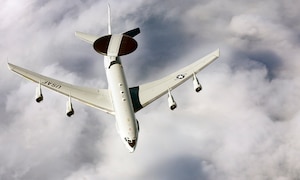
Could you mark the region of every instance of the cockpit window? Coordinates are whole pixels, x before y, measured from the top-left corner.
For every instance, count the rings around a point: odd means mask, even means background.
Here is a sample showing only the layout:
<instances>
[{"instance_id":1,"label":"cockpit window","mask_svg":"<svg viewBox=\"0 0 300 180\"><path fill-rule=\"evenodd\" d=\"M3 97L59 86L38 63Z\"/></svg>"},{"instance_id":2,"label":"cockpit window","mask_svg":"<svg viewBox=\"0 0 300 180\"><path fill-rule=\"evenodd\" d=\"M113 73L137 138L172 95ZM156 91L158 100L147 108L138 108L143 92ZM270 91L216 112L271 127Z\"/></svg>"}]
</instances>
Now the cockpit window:
<instances>
[{"instance_id":1,"label":"cockpit window","mask_svg":"<svg viewBox=\"0 0 300 180\"><path fill-rule=\"evenodd\" d=\"M126 137L124 139L131 147L135 147L137 140L135 139L131 140L130 138Z\"/></svg>"}]
</instances>

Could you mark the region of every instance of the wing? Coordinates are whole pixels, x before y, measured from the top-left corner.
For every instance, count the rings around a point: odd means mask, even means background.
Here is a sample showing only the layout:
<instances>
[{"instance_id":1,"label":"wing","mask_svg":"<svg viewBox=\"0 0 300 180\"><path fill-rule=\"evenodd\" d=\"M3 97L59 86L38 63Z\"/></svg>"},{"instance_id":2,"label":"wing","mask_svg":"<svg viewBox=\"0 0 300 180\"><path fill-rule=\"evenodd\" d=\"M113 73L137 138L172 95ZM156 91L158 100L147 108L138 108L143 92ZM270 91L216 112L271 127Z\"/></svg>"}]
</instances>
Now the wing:
<instances>
[{"instance_id":1,"label":"wing","mask_svg":"<svg viewBox=\"0 0 300 180\"><path fill-rule=\"evenodd\" d=\"M55 91L64 95L69 96L82 102L90 106L94 107L103 111L107 113L112 114L114 113L114 109L111 100L109 91L105 89L96 89L88 88L77 86L53 79L28 70L9 63L8 64L9 69L25 78L30 80L43 86Z\"/></svg>"},{"instance_id":2,"label":"wing","mask_svg":"<svg viewBox=\"0 0 300 180\"><path fill-rule=\"evenodd\" d=\"M193 77L193 75L197 73L207 66L215 60L220 56L220 52L219 49L218 49L204 57L193 63L167 76L161 79L148 83L141 85L137 87L130 88L131 96L134 108L136 112L162 96L167 93L168 93L168 91L173 89L177 87L189 79Z\"/></svg>"}]
</instances>

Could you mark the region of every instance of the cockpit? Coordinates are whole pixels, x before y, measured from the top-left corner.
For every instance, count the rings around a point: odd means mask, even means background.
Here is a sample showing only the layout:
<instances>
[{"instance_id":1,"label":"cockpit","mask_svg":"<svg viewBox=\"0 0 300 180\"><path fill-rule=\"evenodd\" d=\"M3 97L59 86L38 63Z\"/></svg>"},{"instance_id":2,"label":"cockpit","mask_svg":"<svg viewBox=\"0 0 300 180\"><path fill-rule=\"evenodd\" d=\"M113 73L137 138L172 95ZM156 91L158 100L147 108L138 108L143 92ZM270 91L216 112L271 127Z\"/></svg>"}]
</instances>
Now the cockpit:
<instances>
[{"instance_id":1,"label":"cockpit","mask_svg":"<svg viewBox=\"0 0 300 180\"><path fill-rule=\"evenodd\" d=\"M127 137L125 138L124 138L127 143L128 143L131 148L135 148L137 141L136 139L132 140Z\"/></svg>"}]
</instances>

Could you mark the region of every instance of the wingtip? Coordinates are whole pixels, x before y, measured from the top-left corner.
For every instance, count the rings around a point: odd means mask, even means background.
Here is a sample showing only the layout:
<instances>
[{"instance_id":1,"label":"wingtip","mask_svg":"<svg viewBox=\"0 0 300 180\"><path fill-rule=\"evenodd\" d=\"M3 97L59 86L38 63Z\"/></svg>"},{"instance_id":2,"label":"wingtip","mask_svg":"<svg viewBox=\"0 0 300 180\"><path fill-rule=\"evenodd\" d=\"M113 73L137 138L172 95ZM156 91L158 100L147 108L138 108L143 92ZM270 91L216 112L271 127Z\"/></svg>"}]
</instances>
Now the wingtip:
<instances>
[{"instance_id":1,"label":"wingtip","mask_svg":"<svg viewBox=\"0 0 300 180\"><path fill-rule=\"evenodd\" d=\"M214 55L217 57L220 57L220 48L218 48L218 49L214 51Z\"/></svg>"},{"instance_id":2,"label":"wingtip","mask_svg":"<svg viewBox=\"0 0 300 180\"><path fill-rule=\"evenodd\" d=\"M8 69L11 70L13 69L12 64L8 62L7 63Z\"/></svg>"},{"instance_id":3,"label":"wingtip","mask_svg":"<svg viewBox=\"0 0 300 180\"><path fill-rule=\"evenodd\" d=\"M74 32L75 37L80 38L80 35L84 33L77 31Z\"/></svg>"}]
</instances>

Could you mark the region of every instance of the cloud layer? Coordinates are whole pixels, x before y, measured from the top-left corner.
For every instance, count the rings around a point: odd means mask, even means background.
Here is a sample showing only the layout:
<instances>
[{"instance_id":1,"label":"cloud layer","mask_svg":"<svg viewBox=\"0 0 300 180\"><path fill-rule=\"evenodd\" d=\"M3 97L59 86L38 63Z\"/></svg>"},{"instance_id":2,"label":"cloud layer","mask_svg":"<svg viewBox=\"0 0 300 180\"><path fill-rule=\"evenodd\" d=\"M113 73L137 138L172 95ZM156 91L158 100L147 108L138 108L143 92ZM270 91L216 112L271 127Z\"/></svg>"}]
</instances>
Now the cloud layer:
<instances>
[{"instance_id":1,"label":"cloud layer","mask_svg":"<svg viewBox=\"0 0 300 180\"><path fill-rule=\"evenodd\" d=\"M193 92L192 83L187 83L175 90L173 95L179 107L173 112L168 110L166 97L162 98L137 114L141 129L138 147L134 154L129 154L121 142L116 131L113 117L75 102L75 116L71 118L64 116L66 98L43 88L45 99L40 105L33 101L35 85L11 73L6 67L7 60L40 73L69 82L80 85L106 88L107 84L102 59L90 46L74 38L74 31L78 30L93 34L105 35L107 30L106 1L87 0L63 1L13 1L4 0L0 9L0 30L2 37L0 47L1 66L0 111L1 115L0 128L0 179L48 180L59 179L71 180L94 179L252 179L274 179L283 180L299 178L300 136L300 105L299 40L300 34L298 2L286 1L216 1L148 1L134 0L130 2L111 1L113 32L120 33L139 26L142 32L136 39L140 46L134 53L123 58L123 62L129 84L133 86L153 80L163 76L191 63L217 48L221 48L221 58L197 75L203 86L203 91L198 94Z\"/></svg>"}]
</instances>

